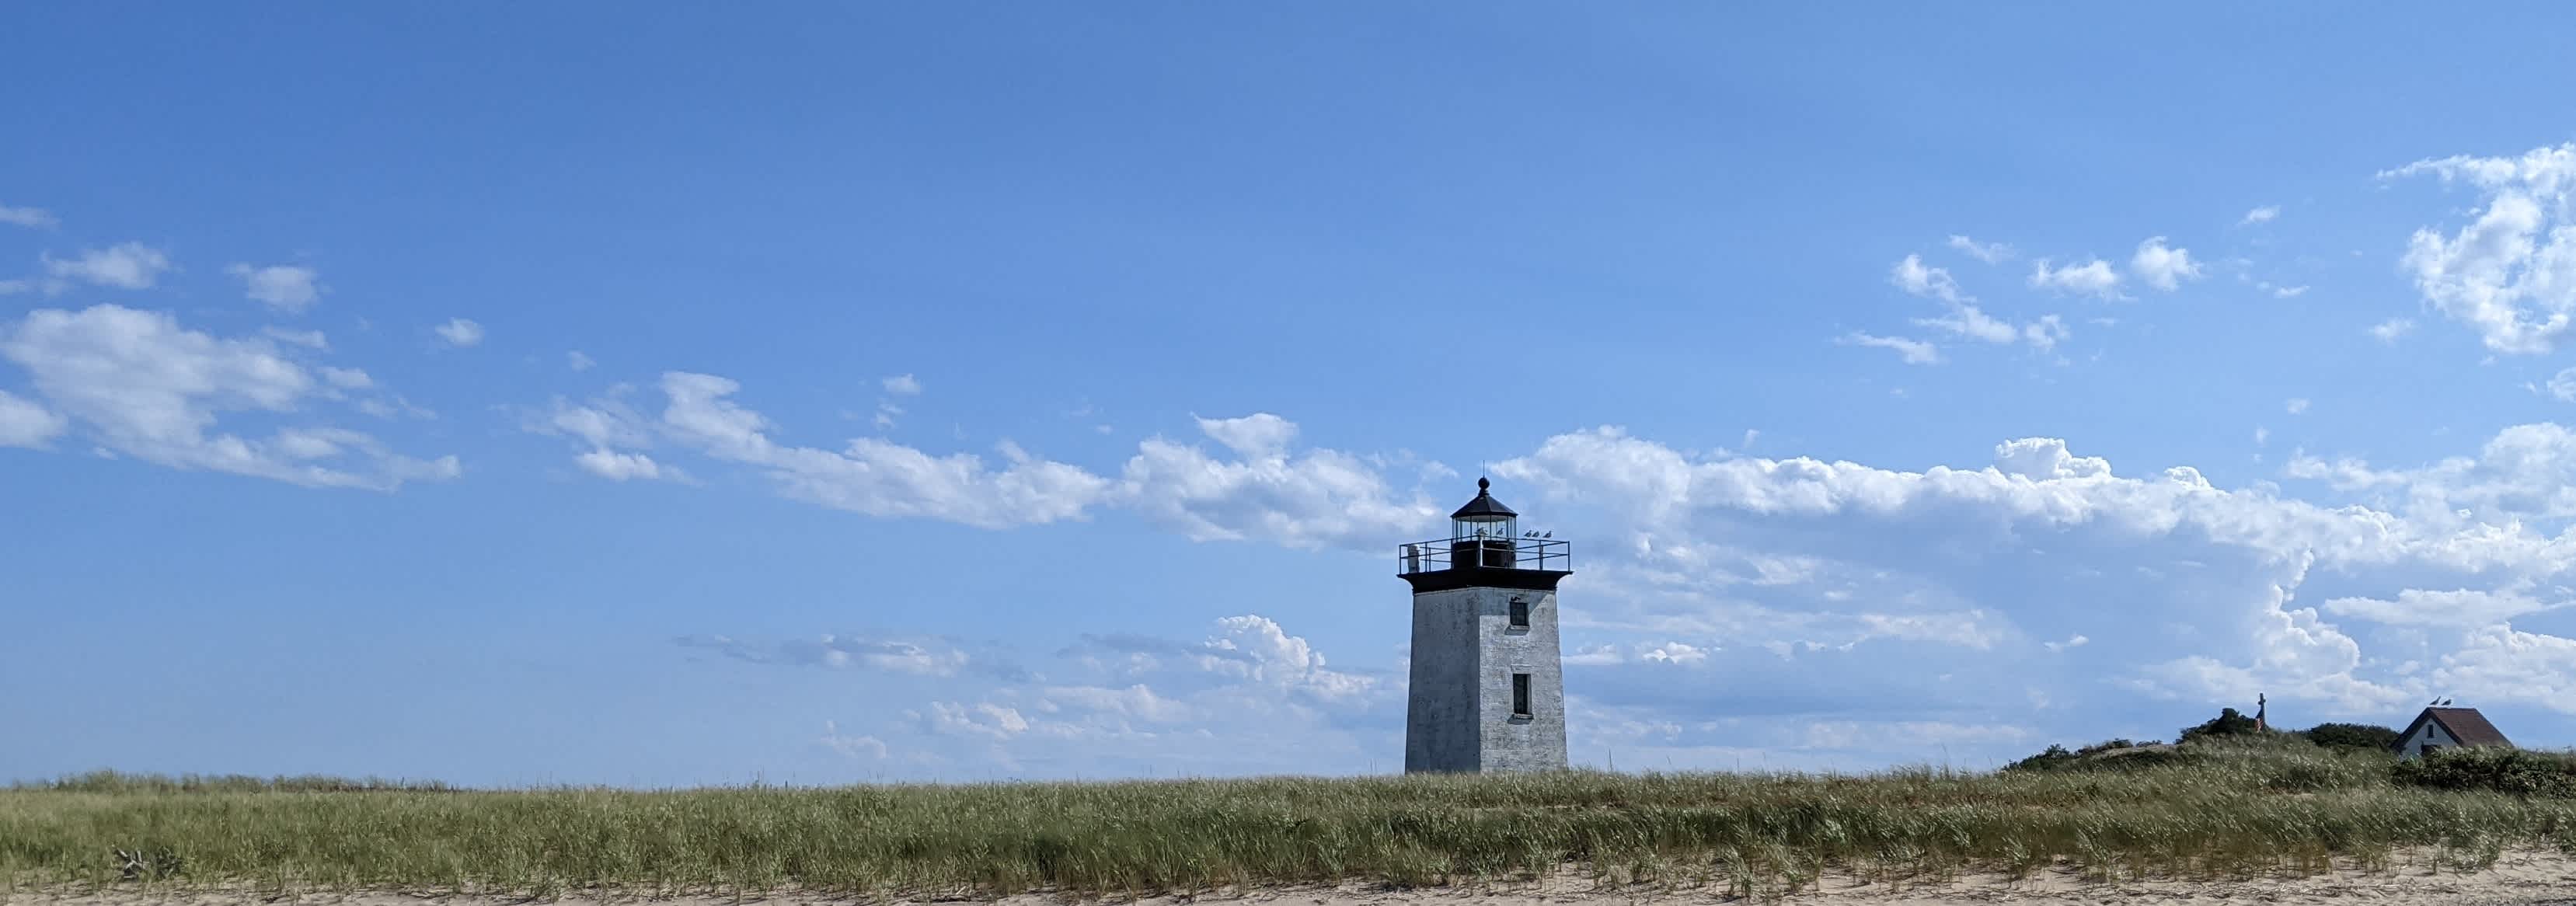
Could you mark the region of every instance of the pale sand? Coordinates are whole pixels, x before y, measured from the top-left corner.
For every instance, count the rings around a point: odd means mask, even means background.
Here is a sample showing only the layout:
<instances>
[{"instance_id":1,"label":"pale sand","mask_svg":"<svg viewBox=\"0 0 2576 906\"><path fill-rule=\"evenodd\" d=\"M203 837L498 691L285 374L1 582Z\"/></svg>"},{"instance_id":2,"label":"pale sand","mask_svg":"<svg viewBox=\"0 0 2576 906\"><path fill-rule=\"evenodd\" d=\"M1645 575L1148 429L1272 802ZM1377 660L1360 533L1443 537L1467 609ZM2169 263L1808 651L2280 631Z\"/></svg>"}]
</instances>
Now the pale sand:
<instances>
[{"instance_id":1,"label":"pale sand","mask_svg":"<svg viewBox=\"0 0 2576 906\"><path fill-rule=\"evenodd\" d=\"M2436 871L2428 856L2399 859L2378 872L2349 869L2309 877L2206 881L2164 879L2097 881L2066 871L2045 872L2016 882L1994 875L1968 875L1952 882L1910 881L1895 888L1836 875L1796 893L1753 900L1796 906L1905 906L1909 904L2087 904L2091 906L2209 906L2214 903L2287 904L2346 902L2386 905L2486 906L2490 904L2576 904L2576 857L2553 853L2509 853L2493 867L2464 874L2446 868ZM321 906L522 906L540 902L571 906L769 906L862 902L886 906L987 903L997 906L1565 906L1671 906L1749 902L1717 886L1669 888L1653 885L1615 887L1570 874L1534 882L1404 890L1357 884L1277 887L1189 896L1081 898L1039 894L994 898L965 895L890 897L859 901L776 892L739 897L716 895L665 897L574 895L546 898L376 892L304 894L286 898L246 891L199 890L19 891L0 895L0 906L67 903L76 906Z\"/></svg>"}]
</instances>

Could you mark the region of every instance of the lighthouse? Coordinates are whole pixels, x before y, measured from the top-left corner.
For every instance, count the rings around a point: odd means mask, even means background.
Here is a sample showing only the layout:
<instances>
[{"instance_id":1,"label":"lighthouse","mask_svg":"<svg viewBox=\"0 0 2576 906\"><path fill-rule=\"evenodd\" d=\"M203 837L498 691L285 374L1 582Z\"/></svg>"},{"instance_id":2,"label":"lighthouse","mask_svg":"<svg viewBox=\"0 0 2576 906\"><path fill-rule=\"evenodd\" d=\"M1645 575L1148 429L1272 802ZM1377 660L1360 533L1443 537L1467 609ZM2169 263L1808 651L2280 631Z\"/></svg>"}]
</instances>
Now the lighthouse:
<instances>
[{"instance_id":1,"label":"lighthouse","mask_svg":"<svg viewBox=\"0 0 2576 906\"><path fill-rule=\"evenodd\" d=\"M1477 496L1452 514L1450 537L1400 546L1398 574L1412 586L1413 604L1405 763L1407 772L1513 772L1564 769L1567 759L1556 592L1559 581L1571 573L1567 542L1518 529L1517 514L1491 495L1489 480L1479 477Z\"/></svg>"}]
</instances>

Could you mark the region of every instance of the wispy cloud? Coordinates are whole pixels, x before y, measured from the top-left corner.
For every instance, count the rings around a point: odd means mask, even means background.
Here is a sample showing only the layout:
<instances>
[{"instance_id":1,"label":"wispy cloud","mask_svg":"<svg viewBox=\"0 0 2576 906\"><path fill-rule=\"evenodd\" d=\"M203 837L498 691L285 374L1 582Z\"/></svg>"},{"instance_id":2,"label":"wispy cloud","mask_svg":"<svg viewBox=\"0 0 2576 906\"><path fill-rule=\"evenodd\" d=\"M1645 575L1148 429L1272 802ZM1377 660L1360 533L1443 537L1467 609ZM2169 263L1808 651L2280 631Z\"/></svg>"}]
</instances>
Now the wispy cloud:
<instances>
[{"instance_id":1,"label":"wispy cloud","mask_svg":"<svg viewBox=\"0 0 2576 906\"><path fill-rule=\"evenodd\" d=\"M59 292L75 281L114 288L135 290L152 288L161 273L171 268L171 263L164 252L136 242L128 242L104 249L86 249L75 258L59 259L48 254L41 256L42 265L49 278L48 292Z\"/></svg>"},{"instance_id":2,"label":"wispy cloud","mask_svg":"<svg viewBox=\"0 0 2576 906\"><path fill-rule=\"evenodd\" d=\"M2012 259L2017 255L2013 246L1998 242L1980 243L1967 236L1954 234L1948 237L1947 243L1949 247L1987 264L1993 264Z\"/></svg>"},{"instance_id":3,"label":"wispy cloud","mask_svg":"<svg viewBox=\"0 0 2576 906\"><path fill-rule=\"evenodd\" d=\"M318 302L324 290L318 283L318 273L310 267L279 265L259 267L237 263L227 267L226 272L245 281L245 296L282 313L300 313Z\"/></svg>"},{"instance_id":4,"label":"wispy cloud","mask_svg":"<svg viewBox=\"0 0 2576 906\"><path fill-rule=\"evenodd\" d=\"M1930 343L1898 337L1879 336L1856 332L1847 335L1838 341L1850 345L1888 349L1897 352L1904 363L1911 365L1935 365L1942 361L1937 347Z\"/></svg>"},{"instance_id":5,"label":"wispy cloud","mask_svg":"<svg viewBox=\"0 0 2576 906\"><path fill-rule=\"evenodd\" d=\"M1964 293L1947 269L1925 265L1919 255L1908 255L1892 267L1889 278L1891 284L1910 294L1938 300L1949 309L1943 316L1913 319L1916 325L1934 328L1953 335L1998 344L2025 342L2045 352L2071 335L2058 315L2047 315L2031 323L2018 326L1990 315L1977 305L1974 298Z\"/></svg>"},{"instance_id":6,"label":"wispy cloud","mask_svg":"<svg viewBox=\"0 0 2576 906\"><path fill-rule=\"evenodd\" d=\"M0 204L0 223L30 228L49 229L58 225L58 219L51 213L42 209L31 207L14 207Z\"/></svg>"},{"instance_id":7,"label":"wispy cloud","mask_svg":"<svg viewBox=\"0 0 2576 906\"><path fill-rule=\"evenodd\" d=\"M281 342L317 350L329 350L329 343L325 334L319 330L306 330L298 331L275 326L261 328L263 335Z\"/></svg>"}]
</instances>

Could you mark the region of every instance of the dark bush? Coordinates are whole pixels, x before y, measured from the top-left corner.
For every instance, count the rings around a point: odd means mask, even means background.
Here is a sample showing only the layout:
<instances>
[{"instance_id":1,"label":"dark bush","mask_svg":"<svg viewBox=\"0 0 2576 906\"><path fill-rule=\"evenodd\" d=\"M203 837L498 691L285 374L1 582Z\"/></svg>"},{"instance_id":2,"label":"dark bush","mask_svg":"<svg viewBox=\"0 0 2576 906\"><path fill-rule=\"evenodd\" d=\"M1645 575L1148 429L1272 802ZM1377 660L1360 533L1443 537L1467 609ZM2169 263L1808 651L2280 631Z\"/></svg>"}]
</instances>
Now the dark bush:
<instances>
[{"instance_id":1,"label":"dark bush","mask_svg":"<svg viewBox=\"0 0 2576 906\"><path fill-rule=\"evenodd\" d=\"M2254 718L2244 715L2231 707L2223 709L2218 716L2207 722L2181 730L2176 743L2188 743L2205 739L2256 734L2259 728Z\"/></svg>"},{"instance_id":2,"label":"dark bush","mask_svg":"<svg viewBox=\"0 0 2576 906\"><path fill-rule=\"evenodd\" d=\"M2477 748L2436 750L2419 758L2396 763L2391 776L2399 784L2447 790L2480 790L2525 796L2576 798L2576 756L2559 753L2534 752L2504 747L2481 747Z\"/></svg>"},{"instance_id":3,"label":"dark bush","mask_svg":"<svg viewBox=\"0 0 2576 906\"><path fill-rule=\"evenodd\" d=\"M2141 743L2122 738L2089 745L2070 751L2054 743L2042 752L2007 765L2004 771L2109 770L2126 770L2183 762L2188 756L2156 741Z\"/></svg>"},{"instance_id":4,"label":"dark bush","mask_svg":"<svg viewBox=\"0 0 2576 906\"><path fill-rule=\"evenodd\" d=\"M2392 749L2401 735L2398 730L2382 726L2353 723L2322 723L2299 733L2314 744L2329 748L2342 748L2384 751Z\"/></svg>"},{"instance_id":5,"label":"dark bush","mask_svg":"<svg viewBox=\"0 0 2576 906\"><path fill-rule=\"evenodd\" d=\"M2078 757L2060 744L2052 744L2042 752L2013 762L2005 766L2002 770L2012 772L2044 771L2060 769Z\"/></svg>"},{"instance_id":6,"label":"dark bush","mask_svg":"<svg viewBox=\"0 0 2576 906\"><path fill-rule=\"evenodd\" d=\"M2154 739L2141 744L2125 738L2117 738L2079 748L2074 754L2079 757L2088 757L2118 750L2162 746L2161 742Z\"/></svg>"}]
</instances>

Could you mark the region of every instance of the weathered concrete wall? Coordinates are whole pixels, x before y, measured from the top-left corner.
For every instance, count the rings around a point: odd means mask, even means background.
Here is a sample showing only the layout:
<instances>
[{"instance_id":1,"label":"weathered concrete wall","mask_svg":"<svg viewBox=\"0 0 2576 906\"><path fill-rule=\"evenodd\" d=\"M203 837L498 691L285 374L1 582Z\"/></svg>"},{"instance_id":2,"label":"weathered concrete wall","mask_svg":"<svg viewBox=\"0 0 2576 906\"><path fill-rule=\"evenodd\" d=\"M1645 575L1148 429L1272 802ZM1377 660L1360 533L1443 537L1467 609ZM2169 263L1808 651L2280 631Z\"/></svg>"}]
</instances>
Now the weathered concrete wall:
<instances>
[{"instance_id":1,"label":"weathered concrete wall","mask_svg":"<svg viewBox=\"0 0 2576 906\"><path fill-rule=\"evenodd\" d=\"M1481 771L1508 772L1561 769L1567 765L1561 666L1555 597L1552 592L1499 589L1480 590L1481 669L1483 708ZM1530 673L1530 717L1516 718L1512 712L1512 674ZM1517 594L1530 602L1529 629L1509 629L1508 599Z\"/></svg>"},{"instance_id":2,"label":"weathered concrete wall","mask_svg":"<svg viewBox=\"0 0 2576 906\"><path fill-rule=\"evenodd\" d=\"M1567 765L1556 596L1551 592L1490 588L1471 588L1416 594L1408 714L1407 771L1524 771L1558 769ZM1512 676L1530 674L1530 716L1515 717L1512 707ZM1509 600L1519 595L1529 603L1529 628L1516 630L1509 625Z\"/></svg>"},{"instance_id":3,"label":"weathered concrete wall","mask_svg":"<svg viewBox=\"0 0 2576 906\"><path fill-rule=\"evenodd\" d=\"M1406 738L1406 772L1470 772L1479 770L1480 726L1477 686L1480 657L1476 599L1483 589L1463 589L1416 594L1414 600Z\"/></svg>"}]
</instances>

